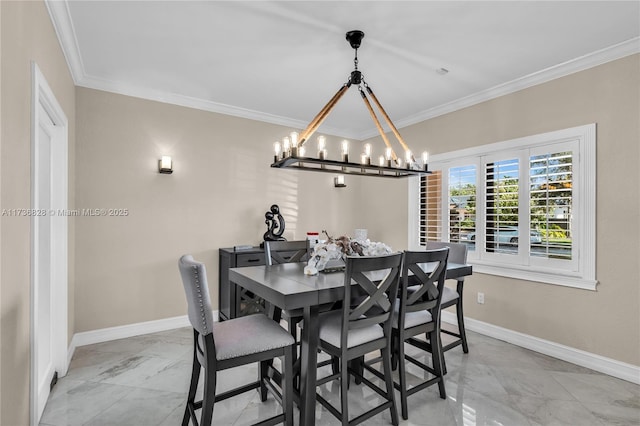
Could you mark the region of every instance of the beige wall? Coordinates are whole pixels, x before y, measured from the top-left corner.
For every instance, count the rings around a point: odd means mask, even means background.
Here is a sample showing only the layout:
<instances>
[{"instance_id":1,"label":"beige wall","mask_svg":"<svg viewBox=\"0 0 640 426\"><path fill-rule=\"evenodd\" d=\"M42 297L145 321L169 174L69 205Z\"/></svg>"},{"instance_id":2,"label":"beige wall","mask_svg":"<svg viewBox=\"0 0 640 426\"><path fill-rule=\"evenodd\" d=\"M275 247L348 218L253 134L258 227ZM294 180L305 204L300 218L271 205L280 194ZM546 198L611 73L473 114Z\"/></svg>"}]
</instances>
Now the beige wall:
<instances>
[{"instance_id":1,"label":"beige wall","mask_svg":"<svg viewBox=\"0 0 640 426\"><path fill-rule=\"evenodd\" d=\"M352 216L350 189L334 189L331 174L311 174L271 169L272 142L287 135L290 129L279 126L83 88L77 88L76 200L78 208L125 208L130 211L127 217L76 217L76 332L91 330L182 315L186 314L186 304L176 262L182 254L190 253L207 264L214 309L217 309L218 248L242 244L259 244L265 231L264 214L273 203L278 204L286 221L286 238L305 238L307 230L326 230L337 233L349 232L338 228L352 221L341 218ZM174 163L174 174L162 175L157 172L157 162L161 155L172 155Z\"/></svg>"},{"instance_id":2,"label":"beige wall","mask_svg":"<svg viewBox=\"0 0 640 426\"><path fill-rule=\"evenodd\" d=\"M174 261L188 251L207 262L212 293L217 298L217 248L238 243L257 243L264 231L263 214L271 203L278 203L285 214L289 238L302 238L307 230L327 228L332 234L352 233L355 227L368 227L370 236L400 249L407 246L407 187L405 181L348 177L346 189L333 189L330 175L271 170L266 166L271 153L271 142L289 131L282 127L85 89L78 89L77 207L129 208L129 218L77 218L77 251L76 332L184 314L185 306ZM593 292L477 274L468 283L466 313L473 318L636 365L640 364L639 345L638 241L624 236L638 234L638 196L623 197L607 190L637 172L633 160L638 159L638 59L636 55L402 129L403 135L416 151L442 152L590 123L598 123L598 292ZM156 173L156 161L162 153L173 155L176 171L171 177ZM476 291L484 291L487 302L481 306L474 303ZM628 217L625 227L610 226L622 217ZM596 315L605 308L607 315Z\"/></svg>"},{"instance_id":3,"label":"beige wall","mask_svg":"<svg viewBox=\"0 0 640 426\"><path fill-rule=\"evenodd\" d=\"M0 209L30 208L30 119L31 97L31 61L36 61L68 118L70 151L70 202L73 206L73 151L75 135L75 89L45 6L42 2L4 2L0 3L1 17L1 116L0 175ZM30 223L28 217L0 217L0 260L1 342L1 381L0 388L2 393L0 425L28 425L29 396L30 258ZM69 294L73 296L73 246L70 242L70 283ZM73 307L71 299L69 323L73 327ZM70 224L70 234L73 235L73 224Z\"/></svg>"},{"instance_id":4,"label":"beige wall","mask_svg":"<svg viewBox=\"0 0 640 426\"><path fill-rule=\"evenodd\" d=\"M597 278L600 282L596 292L480 274L476 274L467 281L465 315L478 320L635 365L640 365L640 252L638 236L640 232L640 170L638 161L640 157L640 55L634 55L402 129L403 136L416 151L427 150L432 153L440 153L597 122ZM406 191L384 191L390 199L387 203L400 209L386 209L379 199L381 186L372 180L362 185L362 202L371 209L385 211L384 216L371 221L381 226L387 223L396 223L395 232L406 235ZM475 304L477 291L485 292L485 305Z\"/></svg>"}]
</instances>

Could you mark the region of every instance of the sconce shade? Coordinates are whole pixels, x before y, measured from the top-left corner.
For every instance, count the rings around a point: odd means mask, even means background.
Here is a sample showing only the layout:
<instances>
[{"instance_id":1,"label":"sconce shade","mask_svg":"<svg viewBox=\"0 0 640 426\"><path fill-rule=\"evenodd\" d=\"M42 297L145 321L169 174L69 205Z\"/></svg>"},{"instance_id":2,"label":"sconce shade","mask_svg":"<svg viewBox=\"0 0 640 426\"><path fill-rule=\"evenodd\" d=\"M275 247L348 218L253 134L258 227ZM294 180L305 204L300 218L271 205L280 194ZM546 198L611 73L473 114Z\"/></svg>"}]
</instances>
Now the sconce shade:
<instances>
[{"instance_id":1,"label":"sconce shade","mask_svg":"<svg viewBox=\"0 0 640 426\"><path fill-rule=\"evenodd\" d=\"M166 174L170 174L173 172L172 163L172 158L169 156L162 156L160 160L159 161L159 173Z\"/></svg>"},{"instance_id":2,"label":"sconce shade","mask_svg":"<svg viewBox=\"0 0 640 426\"><path fill-rule=\"evenodd\" d=\"M343 175L339 175L334 178L334 186L339 188L348 186L345 183L345 178Z\"/></svg>"}]
</instances>

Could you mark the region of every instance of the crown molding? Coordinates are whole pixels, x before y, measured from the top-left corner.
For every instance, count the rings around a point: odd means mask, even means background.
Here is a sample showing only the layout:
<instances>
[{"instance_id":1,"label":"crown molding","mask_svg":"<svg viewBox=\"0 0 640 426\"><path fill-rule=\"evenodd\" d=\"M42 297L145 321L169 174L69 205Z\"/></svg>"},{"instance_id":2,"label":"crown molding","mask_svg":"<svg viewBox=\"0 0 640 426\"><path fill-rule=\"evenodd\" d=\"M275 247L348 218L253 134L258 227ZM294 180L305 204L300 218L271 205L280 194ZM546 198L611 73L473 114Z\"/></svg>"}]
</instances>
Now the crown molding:
<instances>
[{"instance_id":1,"label":"crown molding","mask_svg":"<svg viewBox=\"0 0 640 426\"><path fill-rule=\"evenodd\" d=\"M85 72L67 1L44 0L53 24L75 84L79 86L166 103L284 126L296 128L306 128L307 122L263 112L167 92L146 89L89 76ZM640 52L640 37L631 39L508 82L438 106L398 120L393 121L397 128L402 128L521 90L584 70ZM375 127L363 132L322 126L322 133L351 139L364 140L379 135Z\"/></svg>"},{"instance_id":2,"label":"crown molding","mask_svg":"<svg viewBox=\"0 0 640 426\"><path fill-rule=\"evenodd\" d=\"M67 1L59 1L45 0L45 4L49 13L52 22L74 82L77 85L85 76L84 66L82 60L76 36Z\"/></svg>"},{"instance_id":3,"label":"crown molding","mask_svg":"<svg viewBox=\"0 0 640 426\"><path fill-rule=\"evenodd\" d=\"M248 119L294 128L305 128L308 122L268 113L197 98L173 93L144 88L89 76L84 76L77 84L78 86L93 89L165 103ZM322 133L324 134L349 138L357 138L357 133L345 131L336 128L323 126Z\"/></svg>"},{"instance_id":4,"label":"crown molding","mask_svg":"<svg viewBox=\"0 0 640 426\"><path fill-rule=\"evenodd\" d=\"M484 102L496 98L556 79L634 54L640 53L640 37L636 37L620 43L582 56L511 81L493 87L436 107L426 110L405 118L394 121L396 127L401 128ZM367 139L378 135L375 129L360 135L361 139Z\"/></svg>"}]
</instances>

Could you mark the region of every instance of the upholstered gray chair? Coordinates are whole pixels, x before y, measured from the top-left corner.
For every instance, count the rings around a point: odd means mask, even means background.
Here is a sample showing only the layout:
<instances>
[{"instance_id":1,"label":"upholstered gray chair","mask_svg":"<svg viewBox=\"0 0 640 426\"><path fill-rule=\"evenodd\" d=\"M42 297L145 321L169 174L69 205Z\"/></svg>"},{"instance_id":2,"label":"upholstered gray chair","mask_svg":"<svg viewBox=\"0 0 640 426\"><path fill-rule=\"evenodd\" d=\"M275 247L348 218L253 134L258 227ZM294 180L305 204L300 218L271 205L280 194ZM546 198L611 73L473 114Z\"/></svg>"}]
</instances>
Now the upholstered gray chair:
<instances>
[{"instance_id":1,"label":"upholstered gray chair","mask_svg":"<svg viewBox=\"0 0 640 426\"><path fill-rule=\"evenodd\" d=\"M464 322L463 301L463 296L464 276L457 279L456 289L445 286L442 298L441 308L444 309L455 305L456 309L458 332L442 329L441 332L455 337L455 340L442 347L444 352L461 345L464 353L468 353L468 347ZM448 262L462 264L466 264L467 260L467 245L461 243L439 242L429 241L426 246L427 250L433 249L437 249L445 247L449 248L449 255Z\"/></svg>"},{"instance_id":2,"label":"upholstered gray chair","mask_svg":"<svg viewBox=\"0 0 640 426\"><path fill-rule=\"evenodd\" d=\"M345 425L353 425L363 422L386 409L390 410L393 425L398 425L398 417L395 403L390 354L392 316L397 295L402 259L402 252L390 255L370 257L347 256L344 283L344 301L342 309L324 313L319 316L319 348L333 357L337 358L338 372L319 380L318 386L333 380L340 379L341 410L336 409L329 401L318 394L316 399ZM349 421L348 397L349 373L359 378L358 383L363 383L384 398L384 402ZM362 358L364 355L378 350L382 353L383 373L386 389L384 390L365 377L359 370L349 368L349 361Z\"/></svg>"},{"instance_id":3,"label":"upholstered gray chair","mask_svg":"<svg viewBox=\"0 0 640 426\"><path fill-rule=\"evenodd\" d=\"M446 399L444 379L442 348L440 337L440 323L441 301L444 287L448 253L447 247L436 250L428 251L405 251L400 290L400 297L393 315L393 326L392 347L398 358L399 368L399 382L396 387L400 390L401 402L401 410L403 419L408 419L408 407L407 400L408 396L434 384L438 384L441 399ZM406 364L407 360L434 376L434 377L408 388L406 377ZM430 351L432 355L432 366L428 366L417 359L406 354L404 350L405 343L426 351ZM431 272L427 273L420 266L427 263L436 264ZM425 335L430 343L414 338L419 335Z\"/></svg>"},{"instance_id":4,"label":"upholstered gray chair","mask_svg":"<svg viewBox=\"0 0 640 426\"><path fill-rule=\"evenodd\" d=\"M195 425L208 426L212 424L214 403L254 389L260 389L261 399L265 402L268 389L282 402L283 412L267 420L263 424L272 424L283 423L293 426L293 405L292 366L294 339L281 327L263 314L250 315L217 323L213 322L206 272L204 264L193 260L192 256L186 255L179 259L179 268L188 304L188 316L194 332L194 350L191 380L182 425L187 426L192 419ZM259 380L216 395L216 378L219 371L256 362L259 362ZM270 381L267 372L267 367L274 357L282 357L283 373L281 391ZM195 401L195 396L198 385L201 369L204 369L204 393L202 401ZM201 408L201 414L199 422L195 412Z\"/></svg>"}]
</instances>

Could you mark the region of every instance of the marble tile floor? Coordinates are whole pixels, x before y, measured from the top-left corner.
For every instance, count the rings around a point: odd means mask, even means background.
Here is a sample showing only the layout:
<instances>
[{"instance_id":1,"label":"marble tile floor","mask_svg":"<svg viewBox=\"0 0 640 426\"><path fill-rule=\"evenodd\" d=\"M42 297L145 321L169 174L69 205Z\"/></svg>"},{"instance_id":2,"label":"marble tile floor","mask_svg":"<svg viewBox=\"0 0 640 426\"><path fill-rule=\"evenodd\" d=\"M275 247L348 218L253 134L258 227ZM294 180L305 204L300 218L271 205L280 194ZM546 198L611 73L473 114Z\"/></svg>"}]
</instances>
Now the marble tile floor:
<instances>
[{"instance_id":1,"label":"marble tile floor","mask_svg":"<svg viewBox=\"0 0 640 426\"><path fill-rule=\"evenodd\" d=\"M537 425L640 425L640 386L481 335L469 332L470 353L464 355L460 347L447 352L446 399L440 399L435 386L409 397L409 421L401 421L401 425L467 426L480 425L532 426ZM80 347L76 350L67 376L60 379L53 390L41 419L40 426L92 425L173 426L181 424L191 367L192 331L188 328L174 330ZM244 426L273 415L280 407L271 395L266 403L260 402L259 395L253 391L215 405L213 425ZM378 400L378 395L362 386L352 384L349 391L350 419ZM257 368L249 366L221 372L217 389L224 390L257 376ZM339 425L338 421L318 403L316 413L317 425ZM331 401L338 402L338 383L334 382L320 387L318 391ZM364 423L376 425L390 424L390 415L388 411ZM422 377L418 369L409 368L410 378ZM399 407L399 392L395 399ZM412 348L409 353L419 354Z\"/></svg>"}]
</instances>

